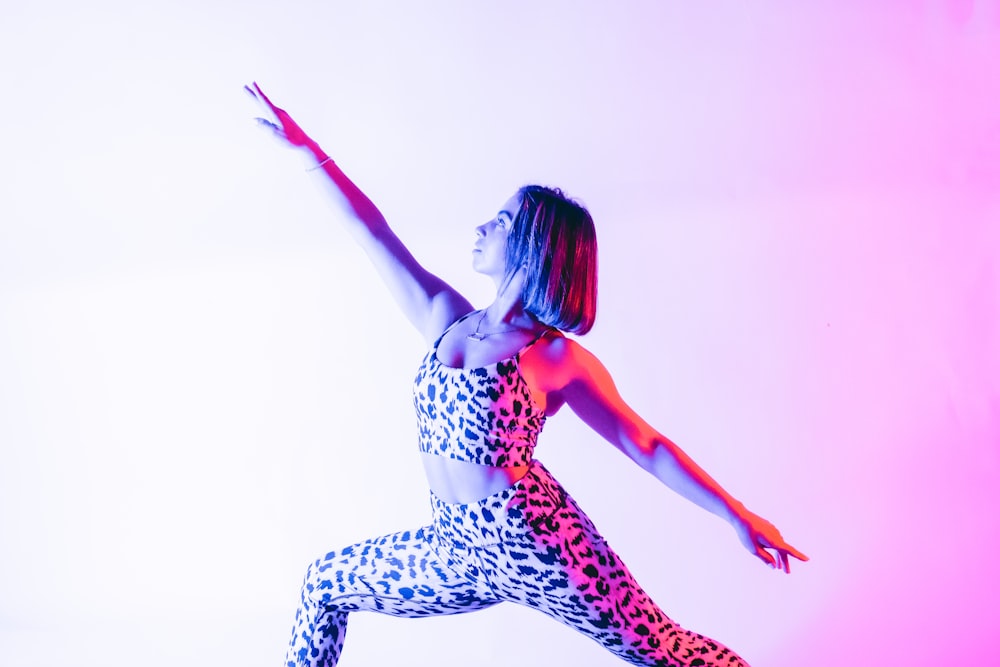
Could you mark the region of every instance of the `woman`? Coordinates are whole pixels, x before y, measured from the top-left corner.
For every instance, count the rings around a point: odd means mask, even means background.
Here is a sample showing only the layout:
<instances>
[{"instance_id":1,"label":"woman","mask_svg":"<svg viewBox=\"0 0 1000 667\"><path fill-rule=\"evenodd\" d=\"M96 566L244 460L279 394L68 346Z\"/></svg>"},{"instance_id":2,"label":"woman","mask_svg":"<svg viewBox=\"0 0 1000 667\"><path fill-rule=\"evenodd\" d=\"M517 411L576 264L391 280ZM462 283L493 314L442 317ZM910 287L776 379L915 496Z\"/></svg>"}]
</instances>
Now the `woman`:
<instances>
[{"instance_id":1,"label":"woman","mask_svg":"<svg viewBox=\"0 0 1000 667\"><path fill-rule=\"evenodd\" d=\"M254 84L248 91L269 117L257 120L287 144L303 151L332 199L344 210L349 230L369 256L401 308L429 345L413 387L421 455L430 488L433 522L429 526L372 539L323 556L308 567L286 661L287 667L336 665L342 649L348 613L365 609L411 617L468 612L507 600L534 607L584 633L626 661L638 665L745 665L739 657L717 642L678 627L649 599L575 502L532 454L544 421L565 404L608 441L675 491L732 524L745 547L770 566L789 572L789 557L807 558L784 541L775 527L747 510L674 444L643 421L619 396L607 371L593 355L561 332L586 333L594 323L596 299L596 241L590 213L555 190L536 186L523 187L503 205L495 218L477 227L472 267L495 281L497 297L486 309L477 310L458 292L420 266L392 231L379 211L313 140Z\"/></svg>"}]
</instances>

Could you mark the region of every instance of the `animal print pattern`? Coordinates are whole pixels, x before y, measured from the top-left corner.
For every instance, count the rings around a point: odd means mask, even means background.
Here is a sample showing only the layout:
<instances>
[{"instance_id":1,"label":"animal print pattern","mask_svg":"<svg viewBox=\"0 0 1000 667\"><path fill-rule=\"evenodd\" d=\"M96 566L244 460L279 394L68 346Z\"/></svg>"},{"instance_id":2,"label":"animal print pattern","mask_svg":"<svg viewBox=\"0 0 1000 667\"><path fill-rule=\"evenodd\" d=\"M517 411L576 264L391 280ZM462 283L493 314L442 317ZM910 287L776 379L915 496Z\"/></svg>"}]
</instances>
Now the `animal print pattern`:
<instances>
[{"instance_id":1,"label":"animal print pattern","mask_svg":"<svg viewBox=\"0 0 1000 667\"><path fill-rule=\"evenodd\" d=\"M677 626L648 597L575 502L537 460L523 479L510 488L472 504L447 504L431 494L433 523L417 530L399 532L366 541L326 555L308 566L286 662L287 667L332 667L341 656L349 612L367 610L410 618L469 612L507 601L532 607L580 631L630 664L663 667L745 667L745 662L723 645Z\"/></svg>"},{"instance_id":2,"label":"animal print pattern","mask_svg":"<svg viewBox=\"0 0 1000 667\"><path fill-rule=\"evenodd\" d=\"M468 369L445 366L437 358L436 343L423 360L414 382L414 404L418 423L420 450L458 460L499 467L522 467L530 465L538 435L545 422L544 412L538 408L518 368L519 353L511 358L485 367Z\"/></svg>"}]
</instances>

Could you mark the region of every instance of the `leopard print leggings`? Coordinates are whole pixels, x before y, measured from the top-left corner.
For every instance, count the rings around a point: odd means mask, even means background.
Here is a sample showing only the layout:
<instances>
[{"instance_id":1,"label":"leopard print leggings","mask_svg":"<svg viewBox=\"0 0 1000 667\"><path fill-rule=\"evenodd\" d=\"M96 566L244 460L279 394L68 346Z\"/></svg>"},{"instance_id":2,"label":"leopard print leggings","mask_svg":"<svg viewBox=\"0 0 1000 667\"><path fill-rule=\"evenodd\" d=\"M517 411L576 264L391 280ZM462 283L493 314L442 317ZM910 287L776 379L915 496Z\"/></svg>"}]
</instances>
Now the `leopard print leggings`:
<instances>
[{"instance_id":1,"label":"leopard print leggings","mask_svg":"<svg viewBox=\"0 0 1000 667\"><path fill-rule=\"evenodd\" d=\"M630 664L666 667L710 666L747 667L738 656L717 642L679 627L651 601L575 502L537 460L526 475L512 487L472 504L449 504L431 494L432 525L379 537L328 554L308 566L286 662L287 667L328 667L336 665L341 654L349 612L367 610L405 617L422 617L469 612L510 600L539 610L585 634Z\"/></svg>"}]
</instances>

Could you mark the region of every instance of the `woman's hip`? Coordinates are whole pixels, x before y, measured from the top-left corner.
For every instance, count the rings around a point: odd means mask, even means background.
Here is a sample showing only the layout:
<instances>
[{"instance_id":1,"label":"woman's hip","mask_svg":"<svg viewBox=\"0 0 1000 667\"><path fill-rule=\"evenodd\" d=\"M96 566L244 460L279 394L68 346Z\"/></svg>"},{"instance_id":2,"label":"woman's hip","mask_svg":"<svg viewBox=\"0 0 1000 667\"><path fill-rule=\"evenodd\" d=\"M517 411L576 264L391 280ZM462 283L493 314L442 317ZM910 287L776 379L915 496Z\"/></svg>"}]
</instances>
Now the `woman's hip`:
<instances>
[{"instance_id":1,"label":"woman's hip","mask_svg":"<svg viewBox=\"0 0 1000 667\"><path fill-rule=\"evenodd\" d=\"M526 474L509 487L473 503L447 503L431 492L431 506L433 517L433 529L444 546L464 548L484 547L504 543L534 542L545 534L558 529L556 525L568 522L595 532L592 525L564 488L540 462L536 460L531 463Z\"/></svg>"}]
</instances>

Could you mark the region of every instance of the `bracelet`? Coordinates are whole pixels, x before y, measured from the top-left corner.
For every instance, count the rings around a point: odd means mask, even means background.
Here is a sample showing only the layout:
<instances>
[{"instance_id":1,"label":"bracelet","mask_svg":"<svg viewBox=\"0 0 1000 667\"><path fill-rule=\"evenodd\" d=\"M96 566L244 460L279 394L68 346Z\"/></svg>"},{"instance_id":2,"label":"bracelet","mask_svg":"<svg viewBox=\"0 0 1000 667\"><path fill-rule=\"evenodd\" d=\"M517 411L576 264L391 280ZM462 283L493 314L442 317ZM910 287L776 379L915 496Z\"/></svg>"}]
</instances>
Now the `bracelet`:
<instances>
[{"instance_id":1,"label":"bracelet","mask_svg":"<svg viewBox=\"0 0 1000 667\"><path fill-rule=\"evenodd\" d=\"M321 168L327 163L332 161L331 157L327 156L321 161L316 165L305 170L306 172L310 172Z\"/></svg>"}]
</instances>

